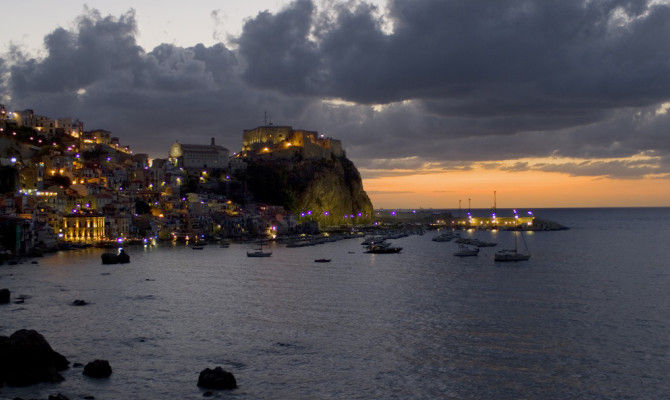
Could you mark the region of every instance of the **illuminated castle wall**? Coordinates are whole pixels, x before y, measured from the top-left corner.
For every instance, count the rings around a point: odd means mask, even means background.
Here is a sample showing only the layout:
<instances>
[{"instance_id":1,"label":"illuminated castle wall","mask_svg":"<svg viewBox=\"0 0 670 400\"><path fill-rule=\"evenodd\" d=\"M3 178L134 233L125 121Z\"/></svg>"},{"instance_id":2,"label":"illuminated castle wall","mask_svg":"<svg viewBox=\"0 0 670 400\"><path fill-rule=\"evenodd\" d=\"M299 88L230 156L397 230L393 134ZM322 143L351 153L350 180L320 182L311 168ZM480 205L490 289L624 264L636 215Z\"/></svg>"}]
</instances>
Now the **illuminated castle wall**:
<instances>
[{"instance_id":1,"label":"illuminated castle wall","mask_svg":"<svg viewBox=\"0 0 670 400\"><path fill-rule=\"evenodd\" d=\"M295 130L290 126L279 126L267 125L243 131L243 144L242 151L248 153L262 156L265 155L272 157L283 158L290 158L297 154L309 159L322 158L329 158L332 156L340 157L344 155L342 148L341 141L320 135L316 131L299 130Z\"/></svg>"}]
</instances>

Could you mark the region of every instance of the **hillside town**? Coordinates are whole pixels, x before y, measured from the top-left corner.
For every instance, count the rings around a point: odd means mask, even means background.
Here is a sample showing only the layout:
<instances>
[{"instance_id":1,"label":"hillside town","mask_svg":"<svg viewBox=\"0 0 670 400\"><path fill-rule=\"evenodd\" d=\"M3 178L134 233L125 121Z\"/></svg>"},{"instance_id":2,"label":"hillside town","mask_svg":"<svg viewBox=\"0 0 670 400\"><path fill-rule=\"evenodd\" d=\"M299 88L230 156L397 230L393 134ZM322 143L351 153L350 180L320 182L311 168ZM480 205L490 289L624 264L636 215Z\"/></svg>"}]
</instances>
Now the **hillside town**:
<instances>
[{"instance_id":1,"label":"hillside town","mask_svg":"<svg viewBox=\"0 0 670 400\"><path fill-rule=\"evenodd\" d=\"M100 129L87 130L83 121L70 118L53 119L30 110L13 111L0 104L0 251L6 255L28 255L58 249L95 245L110 246L120 243L142 243L162 241L186 241L212 237L229 238L273 237L283 233L315 232L319 228L311 210L289 211L280 206L256 202L236 177L245 171L248 158L271 159L338 157L344 154L340 142L311 131L295 130L288 126L267 125L243 132L243 145L240 153L232 153L212 138L208 144L191 144L176 142L166 146L167 157L151 159L148 154L136 153L111 132ZM351 214L340 216L337 223L354 223L363 213L351 209ZM319 210L320 215L329 216L329 211Z\"/></svg>"}]
</instances>

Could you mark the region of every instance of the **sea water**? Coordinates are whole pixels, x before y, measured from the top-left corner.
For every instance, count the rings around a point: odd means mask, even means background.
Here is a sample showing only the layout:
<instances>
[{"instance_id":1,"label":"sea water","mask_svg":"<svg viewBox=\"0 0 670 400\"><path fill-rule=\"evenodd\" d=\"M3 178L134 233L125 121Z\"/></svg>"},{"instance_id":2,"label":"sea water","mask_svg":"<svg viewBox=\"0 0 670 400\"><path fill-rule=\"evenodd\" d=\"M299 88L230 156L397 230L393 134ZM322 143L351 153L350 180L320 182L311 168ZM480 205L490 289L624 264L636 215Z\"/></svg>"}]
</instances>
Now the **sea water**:
<instances>
[{"instance_id":1,"label":"sea water","mask_svg":"<svg viewBox=\"0 0 670 400\"><path fill-rule=\"evenodd\" d=\"M38 259L39 265L0 266L0 287L10 288L13 298L26 294L25 304L0 305L0 334L7 335L21 328L35 329L72 362L86 363L95 359L108 359L114 371L109 379L95 380L84 377L80 367L64 371L65 382L20 388L0 388L0 398L44 398L59 391L74 400L90 394L97 399L198 399L205 391L195 386L201 369L220 366L236 375L238 390L216 392L217 398L262 399L660 399L670 395L670 209L585 209L535 210L536 215L571 227L566 231L527 233L525 237L533 258L524 263L494 263L495 249L514 246L512 232L465 232L461 235L500 243L496 248L483 248L478 257L454 258L457 244L431 242L437 231L392 241L403 249L401 254L365 254L359 240L347 240L306 248L271 247L271 258L247 258L246 253L252 246L236 244L224 249L212 244L197 252L185 246L129 247L130 265L101 265L98 249L61 252ZM77 298L91 303L82 308L69 305ZM316 258L331 258L331 263L314 263Z\"/></svg>"}]
</instances>

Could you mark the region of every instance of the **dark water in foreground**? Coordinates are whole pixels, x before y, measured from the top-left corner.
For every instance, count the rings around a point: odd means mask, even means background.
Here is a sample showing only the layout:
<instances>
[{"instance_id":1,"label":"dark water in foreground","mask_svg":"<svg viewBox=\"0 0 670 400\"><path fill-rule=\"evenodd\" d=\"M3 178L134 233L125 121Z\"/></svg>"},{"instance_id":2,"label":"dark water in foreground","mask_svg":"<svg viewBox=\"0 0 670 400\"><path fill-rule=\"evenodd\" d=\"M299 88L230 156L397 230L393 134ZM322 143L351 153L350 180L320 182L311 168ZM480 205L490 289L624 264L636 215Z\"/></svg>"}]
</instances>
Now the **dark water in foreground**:
<instances>
[{"instance_id":1,"label":"dark water in foreground","mask_svg":"<svg viewBox=\"0 0 670 400\"><path fill-rule=\"evenodd\" d=\"M434 232L393 241L405 249L401 255L366 255L356 239L308 248L275 248L271 259L246 258L247 246L234 245L225 250L212 245L199 252L186 248L130 249L131 265L101 266L98 250L61 253L42 258L39 265L0 266L0 286L30 296L25 303L0 306L0 335L22 328L35 329L72 362L87 362L97 358L109 359L115 373L105 382L82 378L80 369L66 370L64 382L21 389L0 388L0 398L42 397L59 391L73 399L89 394L99 399L202 398L202 391L195 386L199 370L218 364L234 373L240 387L235 391L217 393L218 398L336 399L438 398L477 399L661 399L670 395L670 209L597 209L589 210L544 210L535 213L572 227L570 231L533 233L526 236L534 258L517 265L494 264L492 248L484 249L478 258L459 259L452 256L456 244L431 242ZM512 243L511 233L477 233L476 237ZM68 305L76 298L93 302L83 308ZM333 258L331 264L315 264L313 258Z\"/></svg>"}]
</instances>

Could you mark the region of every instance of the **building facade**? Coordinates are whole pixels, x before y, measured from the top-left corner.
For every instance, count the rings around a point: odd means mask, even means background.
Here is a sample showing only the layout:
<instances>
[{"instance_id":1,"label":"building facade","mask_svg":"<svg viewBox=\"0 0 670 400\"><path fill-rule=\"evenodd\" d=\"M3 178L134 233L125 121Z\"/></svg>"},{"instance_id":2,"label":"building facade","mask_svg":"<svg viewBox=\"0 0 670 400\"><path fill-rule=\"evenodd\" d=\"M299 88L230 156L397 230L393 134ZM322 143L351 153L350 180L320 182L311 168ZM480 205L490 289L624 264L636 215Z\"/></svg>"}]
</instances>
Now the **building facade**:
<instances>
[{"instance_id":1,"label":"building facade","mask_svg":"<svg viewBox=\"0 0 670 400\"><path fill-rule=\"evenodd\" d=\"M83 213L77 213L69 214L63 217L62 234L63 232L63 240L71 242L78 242L93 243L105 239L105 217L98 213Z\"/></svg>"},{"instance_id":2,"label":"building facade","mask_svg":"<svg viewBox=\"0 0 670 400\"><path fill-rule=\"evenodd\" d=\"M174 166L189 169L203 169L207 168L218 169L228 168L228 163L229 151L225 147L216 145L213 137L210 145L186 144L182 144L176 141L171 147L169 153L169 160Z\"/></svg>"}]
</instances>

